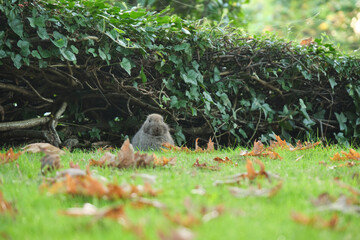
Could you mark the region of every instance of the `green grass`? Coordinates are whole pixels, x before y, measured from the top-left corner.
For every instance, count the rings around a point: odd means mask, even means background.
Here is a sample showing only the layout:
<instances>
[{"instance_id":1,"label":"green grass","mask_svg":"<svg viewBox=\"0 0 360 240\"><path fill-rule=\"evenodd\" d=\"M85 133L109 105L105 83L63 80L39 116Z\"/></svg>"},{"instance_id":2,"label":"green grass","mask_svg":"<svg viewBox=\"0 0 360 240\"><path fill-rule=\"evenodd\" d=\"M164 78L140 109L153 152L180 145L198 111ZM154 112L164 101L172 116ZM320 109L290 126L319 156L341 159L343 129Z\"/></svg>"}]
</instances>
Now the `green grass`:
<instances>
[{"instance_id":1,"label":"green grass","mask_svg":"<svg viewBox=\"0 0 360 240\"><path fill-rule=\"evenodd\" d=\"M347 190L339 187L333 180L338 176L342 181L355 187L359 186L359 178L353 178L353 174L359 173L359 166L330 169L329 165L337 165L329 160L339 150L346 150L335 146L326 148L318 146L314 149L292 152L285 150L276 150L283 157L283 161L261 158L268 172L279 175L283 182L283 187L275 197L255 197L237 198L231 195L227 185L213 186L214 181L237 173L246 172L246 158L239 155L240 149L232 150L222 150L209 153L188 154L184 153L155 153L169 157L177 156L176 166L167 166L148 169L129 169L123 170L94 167L90 169L112 182L120 183L143 184L143 179L131 179L133 172L150 174L157 176L156 183L152 185L156 189L162 189L162 193L153 198L167 205L167 211L173 214L177 213L186 214L187 208L183 203L190 199L196 216L202 207L209 208L222 205L226 211L217 218L189 227L197 239L348 239L358 239L360 215L339 213L339 226L334 230L301 225L293 221L290 216L291 212L301 212L310 216L318 215L328 220L335 212L318 211L310 200L325 192L337 197L341 194L351 195ZM121 204L125 206L126 214L132 223L141 227L147 239L158 239L158 231L168 234L179 227L164 216L164 210L153 208L134 209L128 200L111 201L103 199L62 195L51 195L38 189L43 179L40 173L40 160L43 155L26 153L20 156L17 161L0 166L0 188L6 200L13 202L19 212L13 217L7 214L0 216L0 235L12 239L140 239L131 231L126 229L115 221L108 219L94 221L92 217L72 217L61 215L58 211L73 207L82 207L87 201L99 208ZM90 158L99 159L102 153L76 151L72 153L67 153L61 157L62 165L67 167L70 160L85 168ZM235 166L222 164L220 171L211 171L192 167L197 157L201 163L206 162L211 165L218 164L212 159L218 156L222 158L226 156L239 164ZM195 195L190 192L198 186L204 187L206 195ZM272 187L275 183L269 184L265 178L255 181L265 187ZM249 183L245 181L240 187L248 188ZM327 161L328 166L320 165L319 161ZM305 155L299 160L295 162L300 155ZM53 172L47 176L54 176Z\"/></svg>"}]
</instances>

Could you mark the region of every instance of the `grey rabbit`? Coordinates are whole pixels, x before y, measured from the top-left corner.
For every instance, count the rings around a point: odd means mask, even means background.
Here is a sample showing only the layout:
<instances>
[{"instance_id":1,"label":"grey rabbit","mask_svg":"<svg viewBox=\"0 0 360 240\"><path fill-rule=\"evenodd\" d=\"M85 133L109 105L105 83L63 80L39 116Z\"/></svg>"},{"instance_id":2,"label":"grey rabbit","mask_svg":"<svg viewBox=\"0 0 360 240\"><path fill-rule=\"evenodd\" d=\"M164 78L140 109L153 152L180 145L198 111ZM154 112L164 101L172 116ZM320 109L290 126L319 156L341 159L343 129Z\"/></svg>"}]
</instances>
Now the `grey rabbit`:
<instances>
[{"instance_id":1,"label":"grey rabbit","mask_svg":"<svg viewBox=\"0 0 360 240\"><path fill-rule=\"evenodd\" d=\"M170 134L168 125L164 121L162 116L158 114L150 114L145 121L140 129L135 135L132 140L132 144L134 149L145 150L156 150L160 149L161 145L166 142L174 145L174 141Z\"/></svg>"}]
</instances>

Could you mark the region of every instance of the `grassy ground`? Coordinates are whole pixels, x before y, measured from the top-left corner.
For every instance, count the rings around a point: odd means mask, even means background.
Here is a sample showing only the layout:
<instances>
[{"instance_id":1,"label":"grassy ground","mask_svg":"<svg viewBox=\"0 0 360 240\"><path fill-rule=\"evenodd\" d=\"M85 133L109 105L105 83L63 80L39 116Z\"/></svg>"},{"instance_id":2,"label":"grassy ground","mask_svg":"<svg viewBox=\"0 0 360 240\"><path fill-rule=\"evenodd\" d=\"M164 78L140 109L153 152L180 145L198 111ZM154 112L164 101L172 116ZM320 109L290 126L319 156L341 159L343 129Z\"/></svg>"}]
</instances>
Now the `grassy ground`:
<instances>
[{"instance_id":1,"label":"grassy ground","mask_svg":"<svg viewBox=\"0 0 360 240\"><path fill-rule=\"evenodd\" d=\"M359 214L346 214L338 212L338 222L335 229L304 225L294 222L291 217L291 212L300 212L309 216L318 216L327 220L333 216L334 212L328 211L319 211L310 201L325 192L338 198L340 194L351 196L350 192L335 183L334 178L339 177L341 181L354 187L359 187L359 166L333 168L329 167L338 164L330 161L330 157L341 150L349 151L335 147L326 147L318 146L313 149L299 151L277 150L284 160L273 160L266 158L260 158L266 167L266 171L281 177L283 184L282 188L274 197L249 197L237 198L230 193L228 185L214 186L214 181L221 180L230 175L246 172L246 158L239 155L240 149L215 151L211 153L156 153L158 156L177 157L176 165L144 169L128 169L124 170L105 168L91 167L92 172L107 178L110 182L138 184L145 184L141 178L130 178L134 172L150 174L158 177L152 187L163 190L159 195L153 198L168 206L166 210L149 207L139 209L132 206L130 199L113 201L86 197L76 197L65 195L53 195L38 190L43 178L40 174L40 165L41 153L33 154L28 153L21 155L17 161L0 166L0 190L7 201L12 201L19 212L14 216L0 213L0 238L9 239L129 239L158 239L160 231L167 237L180 227L168 219L163 212L184 217L192 214L202 221L195 223L190 222L188 228L194 235L196 239L325 239L359 239ZM99 208L109 206L124 205L126 215L134 226L138 226L138 230L129 230L114 220L106 219L95 221L93 217L72 217L61 215L58 211L73 207L82 207L84 203L90 203ZM85 169L90 158L99 159L104 153L76 151L72 153L67 153L61 157L62 165L67 166L71 160ZM212 160L216 157L229 157L238 166L222 164L219 171L193 168L193 164L198 157L200 163L206 162L210 165L218 165ZM205 207L209 213L216 206L225 210L207 222L201 211ZM265 179L257 179L253 185L269 188L275 185L277 180L270 183ZM194 194L192 190L201 187L206 191L204 195ZM250 184L245 180L239 187L248 189ZM328 166L320 165L319 161L326 161ZM51 172L48 177L55 176Z\"/></svg>"}]
</instances>

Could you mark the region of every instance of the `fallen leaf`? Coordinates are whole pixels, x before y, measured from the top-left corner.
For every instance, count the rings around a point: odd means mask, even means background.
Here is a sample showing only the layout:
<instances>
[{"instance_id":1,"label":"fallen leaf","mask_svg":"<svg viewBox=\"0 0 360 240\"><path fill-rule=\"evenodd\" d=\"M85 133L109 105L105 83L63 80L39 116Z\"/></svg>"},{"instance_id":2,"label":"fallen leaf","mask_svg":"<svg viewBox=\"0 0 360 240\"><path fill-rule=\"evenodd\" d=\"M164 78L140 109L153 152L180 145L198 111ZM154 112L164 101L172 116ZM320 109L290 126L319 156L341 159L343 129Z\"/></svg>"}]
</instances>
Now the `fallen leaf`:
<instances>
[{"instance_id":1,"label":"fallen leaf","mask_svg":"<svg viewBox=\"0 0 360 240\"><path fill-rule=\"evenodd\" d=\"M200 195L204 195L206 194L206 190L202 187L200 186L196 186L194 190L193 188L191 191L192 194Z\"/></svg>"},{"instance_id":2,"label":"fallen leaf","mask_svg":"<svg viewBox=\"0 0 360 240\"><path fill-rule=\"evenodd\" d=\"M0 212L1 214L8 213L12 214L12 215L16 213L17 213L17 211L15 207L14 208L13 204L5 200L3 196L3 194L0 190Z\"/></svg>"},{"instance_id":3,"label":"fallen leaf","mask_svg":"<svg viewBox=\"0 0 360 240\"><path fill-rule=\"evenodd\" d=\"M166 235L162 232L159 232L158 234L160 239L163 240L191 240L195 238L195 234L188 229L188 228L181 227L171 231L170 234Z\"/></svg>"},{"instance_id":4,"label":"fallen leaf","mask_svg":"<svg viewBox=\"0 0 360 240\"><path fill-rule=\"evenodd\" d=\"M230 165L238 166L238 165L237 163L233 163L232 159L231 161L228 157L226 157L223 159L219 157L215 157L213 160L219 163L232 164Z\"/></svg>"},{"instance_id":5,"label":"fallen leaf","mask_svg":"<svg viewBox=\"0 0 360 240\"><path fill-rule=\"evenodd\" d=\"M134 207L138 208L149 207L153 207L159 209L165 209L167 208L165 204L161 203L160 201L147 199L143 198L139 198L132 202L131 201L131 205Z\"/></svg>"},{"instance_id":6,"label":"fallen leaf","mask_svg":"<svg viewBox=\"0 0 360 240\"><path fill-rule=\"evenodd\" d=\"M312 44L314 44L313 38L311 37L301 40L300 45L303 46L308 46Z\"/></svg>"},{"instance_id":7,"label":"fallen leaf","mask_svg":"<svg viewBox=\"0 0 360 240\"><path fill-rule=\"evenodd\" d=\"M291 215L292 220L300 224L318 228L324 228L335 229L338 223L338 216L339 215L335 214L328 220L326 220L319 216L312 216L310 217L301 213L292 212Z\"/></svg>"},{"instance_id":8,"label":"fallen leaf","mask_svg":"<svg viewBox=\"0 0 360 240\"><path fill-rule=\"evenodd\" d=\"M279 159L281 160L282 158L278 153L274 151L270 148L264 148L264 146L262 142L260 141L255 141L254 144L253 150L249 152L245 150L240 152L240 156L253 156L264 157L268 157L272 159Z\"/></svg>"},{"instance_id":9,"label":"fallen leaf","mask_svg":"<svg viewBox=\"0 0 360 240\"><path fill-rule=\"evenodd\" d=\"M194 214L189 213L185 215L184 214L176 213L172 215L170 213L166 212L164 214L166 218L170 220L172 222L178 225L180 225L184 227L193 227L196 225L197 225L201 224L201 220L200 218L193 215Z\"/></svg>"},{"instance_id":10,"label":"fallen leaf","mask_svg":"<svg viewBox=\"0 0 360 240\"><path fill-rule=\"evenodd\" d=\"M207 163L201 163L200 165L199 160L200 159L196 159L195 164L194 162L193 167L199 168L202 169L206 169L214 171L219 171L220 169L220 167L216 166L208 166Z\"/></svg>"},{"instance_id":11,"label":"fallen leaf","mask_svg":"<svg viewBox=\"0 0 360 240\"><path fill-rule=\"evenodd\" d=\"M20 151L16 153L15 154L12 148L11 148L5 153L0 153L0 165L3 164L4 164L15 161L19 158L18 157L23 153Z\"/></svg>"},{"instance_id":12,"label":"fallen leaf","mask_svg":"<svg viewBox=\"0 0 360 240\"><path fill-rule=\"evenodd\" d=\"M124 199L129 198L140 197L145 195L152 196L156 196L160 191L153 189L150 184L145 183L143 186L141 185L138 186L126 184L120 186L115 184L109 183L104 183L95 178L91 176L90 172L87 172L85 176L79 171L81 169L72 169L72 171L80 172L78 175L72 176L70 174L66 174L65 177L60 177L50 182L43 182L40 187L42 190L46 190L53 194L65 194L82 196L89 197L94 197L108 199Z\"/></svg>"},{"instance_id":13,"label":"fallen leaf","mask_svg":"<svg viewBox=\"0 0 360 240\"><path fill-rule=\"evenodd\" d=\"M345 156L340 156L339 152L338 154L337 152L332 158L329 158L333 161L337 161L352 160L360 160L360 153L356 152L354 149L350 149L349 152L349 153L344 152L346 151L341 151L341 153Z\"/></svg>"},{"instance_id":14,"label":"fallen leaf","mask_svg":"<svg viewBox=\"0 0 360 240\"><path fill-rule=\"evenodd\" d=\"M32 143L34 144L25 145L27 146L23 147L24 151L34 153L43 152L46 154L59 154L61 155L66 153L62 150L48 143Z\"/></svg>"},{"instance_id":15,"label":"fallen leaf","mask_svg":"<svg viewBox=\"0 0 360 240\"><path fill-rule=\"evenodd\" d=\"M70 208L66 210L59 211L61 214L74 217L85 216L92 216L96 218L96 220L98 220L104 218L109 218L114 220L118 220L119 218L123 218L125 217L125 213L123 207L124 206L118 206L99 209L97 208L93 205L89 203L85 203L83 207L81 208Z\"/></svg>"},{"instance_id":16,"label":"fallen leaf","mask_svg":"<svg viewBox=\"0 0 360 240\"><path fill-rule=\"evenodd\" d=\"M69 167L71 168L80 169L80 166L77 162L76 164L72 161L69 162Z\"/></svg>"},{"instance_id":17,"label":"fallen leaf","mask_svg":"<svg viewBox=\"0 0 360 240\"><path fill-rule=\"evenodd\" d=\"M344 183L338 179L335 179L335 183L339 186L348 190L349 190L350 193L357 197L359 197L360 195L360 190L353 187L349 185Z\"/></svg>"},{"instance_id":18,"label":"fallen leaf","mask_svg":"<svg viewBox=\"0 0 360 240\"><path fill-rule=\"evenodd\" d=\"M136 178L140 178L145 182L147 182L151 184L154 184L156 181L157 176L148 174L140 173L136 173L131 175L131 178L135 179Z\"/></svg>"},{"instance_id":19,"label":"fallen leaf","mask_svg":"<svg viewBox=\"0 0 360 240\"><path fill-rule=\"evenodd\" d=\"M56 170L60 168L61 167L60 160L60 156L57 154L49 154L51 155L46 155L40 160L41 164L41 170L42 174Z\"/></svg>"},{"instance_id":20,"label":"fallen leaf","mask_svg":"<svg viewBox=\"0 0 360 240\"><path fill-rule=\"evenodd\" d=\"M282 187L282 183L281 180L278 184L271 188L262 188L260 189L252 187L245 189L237 187L230 187L229 189L231 194L236 197L247 197L251 196L260 197L272 197L276 195Z\"/></svg>"}]
</instances>

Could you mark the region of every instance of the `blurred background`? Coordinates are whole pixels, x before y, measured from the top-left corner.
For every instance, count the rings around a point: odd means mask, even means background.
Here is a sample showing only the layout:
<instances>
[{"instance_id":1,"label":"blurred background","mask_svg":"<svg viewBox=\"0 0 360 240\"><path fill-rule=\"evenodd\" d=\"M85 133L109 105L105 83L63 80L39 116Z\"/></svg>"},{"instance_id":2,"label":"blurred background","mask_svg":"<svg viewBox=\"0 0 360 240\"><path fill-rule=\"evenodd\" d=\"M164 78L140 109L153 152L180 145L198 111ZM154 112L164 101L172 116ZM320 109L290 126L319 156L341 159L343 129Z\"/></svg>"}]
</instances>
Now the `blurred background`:
<instances>
[{"instance_id":1,"label":"blurred background","mask_svg":"<svg viewBox=\"0 0 360 240\"><path fill-rule=\"evenodd\" d=\"M252 34L258 34L264 32L270 32L287 39L298 42L305 38L322 38L326 41L333 43L341 50L347 53L358 55L360 46L360 0L347 0L343 1L335 0L239 0L235 1L231 0L185 0L181 1L173 0L134 0L126 2L130 5L135 5L139 4L146 7L150 10L154 10L161 11L170 5L170 13L175 14L188 19L199 19L204 18L215 24L227 24L234 27L240 27Z\"/></svg>"}]
</instances>

